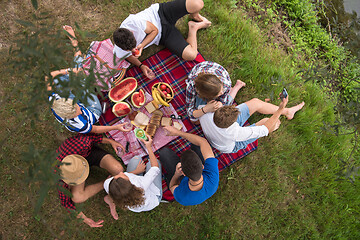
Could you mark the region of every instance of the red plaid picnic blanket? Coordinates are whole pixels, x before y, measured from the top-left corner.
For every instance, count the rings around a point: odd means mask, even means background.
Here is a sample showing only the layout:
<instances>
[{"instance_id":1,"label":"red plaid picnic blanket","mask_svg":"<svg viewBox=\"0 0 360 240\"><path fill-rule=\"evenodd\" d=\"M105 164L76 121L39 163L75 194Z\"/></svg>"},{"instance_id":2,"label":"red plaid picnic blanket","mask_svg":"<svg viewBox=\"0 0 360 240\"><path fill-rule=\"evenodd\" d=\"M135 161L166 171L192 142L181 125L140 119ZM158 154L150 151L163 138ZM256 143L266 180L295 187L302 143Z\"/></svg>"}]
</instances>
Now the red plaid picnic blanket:
<instances>
[{"instance_id":1,"label":"red plaid picnic blanket","mask_svg":"<svg viewBox=\"0 0 360 240\"><path fill-rule=\"evenodd\" d=\"M201 127L193 124L189 119L186 112L186 104L185 99L186 85L185 80L188 74L195 65L205 60L200 53L194 61L185 61L179 58L168 50L164 49L142 62L150 67L157 77L151 81L143 75L141 70L137 67L133 67L126 72L126 77L133 77L137 79L139 88L144 88L146 91L151 92L151 86L155 83L160 81L165 82L171 85L175 93L175 97L171 102L177 113L179 115L183 117L183 122L187 130L187 132L202 136L204 136L201 130ZM232 154L222 154L214 148L215 157L219 160L218 166L220 171L240 159L257 149L258 141L255 141L247 146L247 148ZM180 153L190 148L190 144L188 141L181 138L177 138L166 145L176 152ZM106 125L116 121L116 117L108 111L100 117L100 124ZM170 191L164 191L164 199L169 200L174 199ZM167 189L165 181L163 181L163 190Z\"/></svg>"}]
</instances>

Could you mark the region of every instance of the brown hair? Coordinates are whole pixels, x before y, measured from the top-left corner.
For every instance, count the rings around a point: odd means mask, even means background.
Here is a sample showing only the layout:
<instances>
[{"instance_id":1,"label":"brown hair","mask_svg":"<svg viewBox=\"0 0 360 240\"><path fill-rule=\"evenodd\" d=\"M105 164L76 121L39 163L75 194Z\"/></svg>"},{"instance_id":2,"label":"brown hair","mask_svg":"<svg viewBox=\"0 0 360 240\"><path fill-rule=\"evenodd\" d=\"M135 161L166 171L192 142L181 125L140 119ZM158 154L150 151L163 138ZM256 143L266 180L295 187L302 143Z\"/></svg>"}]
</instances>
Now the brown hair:
<instances>
[{"instance_id":1,"label":"brown hair","mask_svg":"<svg viewBox=\"0 0 360 240\"><path fill-rule=\"evenodd\" d=\"M181 154L180 161L182 170L185 175L186 176L192 180L195 181L199 180L201 177L203 169L203 165L201 160L199 157L193 150L190 149L185 151Z\"/></svg>"},{"instance_id":2,"label":"brown hair","mask_svg":"<svg viewBox=\"0 0 360 240\"><path fill-rule=\"evenodd\" d=\"M109 185L109 194L110 196L113 200L116 205L123 209L127 207L138 207L144 204L145 199L144 198L144 194L143 189L139 188L134 185L129 181L119 177L119 178L111 180L110 184Z\"/></svg>"},{"instance_id":3,"label":"brown hair","mask_svg":"<svg viewBox=\"0 0 360 240\"><path fill-rule=\"evenodd\" d=\"M233 124L235 121L236 123L237 118L240 113L240 112L234 105L230 105L228 106L224 106L216 110L213 117L214 122L217 127L222 128L227 128Z\"/></svg>"},{"instance_id":4,"label":"brown hair","mask_svg":"<svg viewBox=\"0 0 360 240\"><path fill-rule=\"evenodd\" d=\"M200 98L207 100L207 101L214 100L217 96L221 90L221 88L223 84L217 76L212 74L204 73L200 73L196 78L194 82L195 82L195 88Z\"/></svg>"}]
</instances>

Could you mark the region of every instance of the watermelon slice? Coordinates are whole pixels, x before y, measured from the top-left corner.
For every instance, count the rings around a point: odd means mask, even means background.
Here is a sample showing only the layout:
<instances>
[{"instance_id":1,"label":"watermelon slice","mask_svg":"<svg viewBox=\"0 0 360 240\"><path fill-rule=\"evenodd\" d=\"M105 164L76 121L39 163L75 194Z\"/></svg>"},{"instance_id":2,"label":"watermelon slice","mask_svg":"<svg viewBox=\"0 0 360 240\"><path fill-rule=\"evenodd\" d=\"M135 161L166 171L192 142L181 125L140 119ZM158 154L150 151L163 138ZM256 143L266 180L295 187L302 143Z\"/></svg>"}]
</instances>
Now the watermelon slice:
<instances>
[{"instance_id":1,"label":"watermelon slice","mask_svg":"<svg viewBox=\"0 0 360 240\"><path fill-rule=\"evenodd\" d=\"M131 108L129 104L125 102L119 102L117 103L113 106L112 111L113 112L115 116L120 117L121 117L125 116L131 112Z\"/></svg>"},{"instance_id":2,"label":"watermelon slice","mask_svg":"<svg viewBox=\"0 0 360 240\"><path fill-rule=\"evenodd\" d=\"M141 89L140 88L139 92L134 92L131 97L131 102L134 107L138 108L142 107L145 103L146 99L144 91Z\"/></svg>"},{"instance_id":3,"label":"watermelon slice","mask_svg":"<svg viewBox=\"0 0 360 240\"><path fill-rule=\"evenodd\" d=\"M127 98L133 92L134 92L137 87L137 81L135 78L131 77L123 79L121 82L120 82L114 87L110 90L108 95L110 99L114 102L119 102Z\"/></svg>"}]
</instances>

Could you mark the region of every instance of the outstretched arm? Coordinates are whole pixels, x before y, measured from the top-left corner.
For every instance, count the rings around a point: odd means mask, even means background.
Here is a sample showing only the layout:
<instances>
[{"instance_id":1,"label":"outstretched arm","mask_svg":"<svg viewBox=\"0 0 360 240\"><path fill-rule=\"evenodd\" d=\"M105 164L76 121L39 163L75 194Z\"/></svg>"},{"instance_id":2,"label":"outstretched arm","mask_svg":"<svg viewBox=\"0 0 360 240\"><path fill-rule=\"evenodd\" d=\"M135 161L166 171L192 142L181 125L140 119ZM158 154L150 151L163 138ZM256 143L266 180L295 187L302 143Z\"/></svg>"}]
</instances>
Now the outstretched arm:
<instances>
[{"instance_id":1,"label":"outstretched arm","mask_svg":"<svg viewBox=\"0 0 360 240\"><path fill-rule=\"evenodd\" d=\"M125 129L124 126L127 123L123 123L121 124L109 126L102 126L94 125L92 126L92 130L89 132L96 133L103 133L108 132L112 130L117 130L125 132L131 131L133 129Z\"/></svg>"},{"instance_id":2,"label":"outstretched arm","mask_svg":"<svg viewBox=\"0 0 360 240\"><path fill-rule=\"evenodd\" d=\"M86 216L83 212L80 212L77 217L78 218L82 218L84 223L85 223L91 227L100 227L104 226L101 224L105 221L101 220L100 220L96 222L93 220L87 217Z\"/></svg>"},{"instance_id":3,"label":"outstretched arm","mask_svg":"<svg viewBox=\"0 0 360 240\"><path fill-rule=\"evenodd\" d=\"M199 146L204 159L206 160L208 158L213 158L214 156L214 154L210 145L205 138L198 136L197 135L184 132L181 131L171 126L167 126L163 128L168 131L168 135L175 136L180 136L186 139L195 145Z\"/></svg>"},{"instance_id":4,"label":"outstretched arm","mask_svg":"<svg viewBox=\"0 0 360 240\"><path fill-rule=\"evenodd\" d=\"M106 144L110 144L112 146L116 153L118 153L118 152L117 148L120 147L125 154L125 149L123 145L111 139L103 137L105 138L102 139L102 143Z\"/></svg>"},{"instance_id":5,"label":"outstretched arm","mask_svg":"<svg viewBox=\"0 0 360 240\"><path fill-rule=\"evenodd\" d=\"M279 119L279 118L282 114L288 101L288 97L287 97L283 99L279 106L278 110L263 124L268 128L269 132L276 130L276 124Z\"/></svg>"}]
</instances>

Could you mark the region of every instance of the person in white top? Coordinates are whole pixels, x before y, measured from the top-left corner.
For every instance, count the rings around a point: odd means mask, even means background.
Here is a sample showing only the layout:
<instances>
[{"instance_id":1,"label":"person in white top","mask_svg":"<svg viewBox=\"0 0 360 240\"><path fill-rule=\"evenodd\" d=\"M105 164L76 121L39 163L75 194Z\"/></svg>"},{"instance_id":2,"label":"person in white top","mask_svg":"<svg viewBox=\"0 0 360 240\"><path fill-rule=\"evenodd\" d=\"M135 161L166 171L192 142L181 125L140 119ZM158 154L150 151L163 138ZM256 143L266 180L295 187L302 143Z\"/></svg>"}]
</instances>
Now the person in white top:
<instances>
[{"instance_id":1,"label":"person in white top","mask_svg":"<svg viewBox=\"0 0 360 240\"><path fill-rule=\"evenodd\" d=\"M197 30L209 27L211 22L199 14L204 5L203 0L175 0L171 2L153 4L148 8L143 11L136 14L131 14L123 21L118 29L114 32L113 37L115 45L114 52L118 58L124 58L141 69L145 76L151 79L156 76L149 67L141 63L137 58L141 56L143 49L153 45L163 45L176 55L188 61L195 59L198 53L197 48ZM188 14L194 21L188 21L189 28L188 37L186 40L175 26L177 20Z\"/></svg>"},{"instance_id":2,"label":"person in white top","mask_svg":"<svg viewBox=\"0 0 360 240\"><path fill-rule=\"evenodd\" d=\"M147 135L149 141L141 140L145 145L149 155L149 160L147 164L139 157L137 156L131 159L127 167L127 172L121 172L113 177L108 179L104 183L104 189L109 195L105 196L104 200L109 205L111 214L115 220L119 219L116 210L116 206L136 212L150 211L151 210L158 206L162 198L162 187L161 166L154 154L151 147L152 143L151 137Z\"/></svg>"},{"instance_id":3,"label":"person in white top","mask_svg":"<svg viewBox=\"0 0 360 240\"><path fill-rule=\"evenodd\" d=\"M242 149L246 148L248 144L253 142L257 139L265 136L279 128L280 124L279 116L283 115L286 116L289 120L293 118L295 113L303 107L305 103L303 102L291 108L285 108L288 101L288 96L282 100L279 106L268 103L255 98L237 106L230 105L221 107L214 112L207 113L200 117L200 124L207 139L213 147L224 153L234 153ZM274 114L269 118L265 118L250 126L246 127L242 127L249 117L256 112L263 114ZM199 109L203 107L200 105Z\"/></svg>"}]
</instances>

